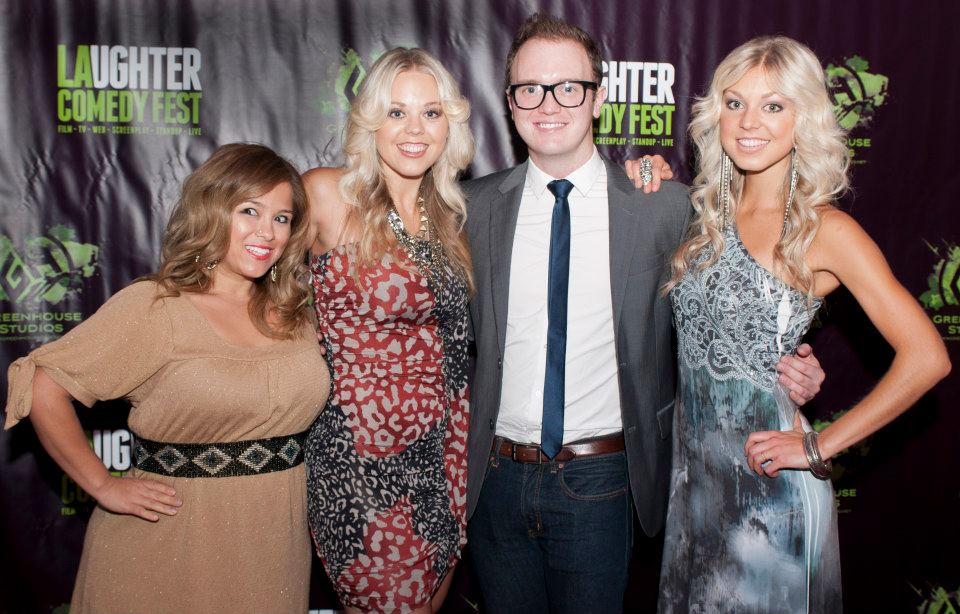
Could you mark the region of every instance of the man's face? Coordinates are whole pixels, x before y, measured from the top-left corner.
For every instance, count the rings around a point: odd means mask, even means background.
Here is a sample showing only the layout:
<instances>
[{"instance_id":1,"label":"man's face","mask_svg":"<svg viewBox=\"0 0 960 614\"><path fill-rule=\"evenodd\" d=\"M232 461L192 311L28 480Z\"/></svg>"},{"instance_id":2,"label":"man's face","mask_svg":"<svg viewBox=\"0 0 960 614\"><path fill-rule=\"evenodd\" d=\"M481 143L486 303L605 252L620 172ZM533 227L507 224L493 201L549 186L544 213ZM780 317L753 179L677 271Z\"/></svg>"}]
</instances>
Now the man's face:
<instances>
[{"instance_id":1,"label":"man's face","mask_svg":"<svg viewBox=\"0 0 960 614\"><path fill-rule=\"evenodd\" d=\"M508 94L508 100L518 133L527 145L532 161L546 171L558 177L564 176L586 162L593 152L592 122L599 114L605 95L605 87L597 91L587 90L584 103L577 107L569 108L559 105L551 93L546 93L543 102L538 108L530 110L519 109ZM515 58L511 73L511 83L534 83L548 85L564 81L594 81L588 55L582 45L570 40L531 39L521 46Z\"/></svg>"}]
</instances>

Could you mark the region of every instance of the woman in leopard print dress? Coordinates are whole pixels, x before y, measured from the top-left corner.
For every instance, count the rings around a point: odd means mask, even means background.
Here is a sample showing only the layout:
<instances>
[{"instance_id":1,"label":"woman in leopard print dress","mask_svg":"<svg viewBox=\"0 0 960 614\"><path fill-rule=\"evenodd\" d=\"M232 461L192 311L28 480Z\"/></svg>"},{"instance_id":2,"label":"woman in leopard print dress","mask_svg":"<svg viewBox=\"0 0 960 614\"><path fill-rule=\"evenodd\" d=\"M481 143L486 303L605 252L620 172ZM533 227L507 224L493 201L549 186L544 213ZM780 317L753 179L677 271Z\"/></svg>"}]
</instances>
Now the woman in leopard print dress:
<instances>
[{"instance_id":1,"label":"woman in leopard print dress","mask_svg":"<svg viewBox=\"0 0 960 614\"><path fill-rule=\"evenodd\" d=\"M470 110L448 72L431 56L420 49L396 49L385 54L369 72L349 115L344 148L347 165L341 169L314 169L305 175L317 234L313 249L313 278L319 327L326 345L333 385L328 406L313 428L306 449L310 525L319 555L347 611L431 612L440 606L465 540L466 437L468 422L467 365L467 301L471 282L469 250L461 231L465 215L465 201L456 179L472 158L473 141L466 123Z\"/></svg>"}]
</instances>

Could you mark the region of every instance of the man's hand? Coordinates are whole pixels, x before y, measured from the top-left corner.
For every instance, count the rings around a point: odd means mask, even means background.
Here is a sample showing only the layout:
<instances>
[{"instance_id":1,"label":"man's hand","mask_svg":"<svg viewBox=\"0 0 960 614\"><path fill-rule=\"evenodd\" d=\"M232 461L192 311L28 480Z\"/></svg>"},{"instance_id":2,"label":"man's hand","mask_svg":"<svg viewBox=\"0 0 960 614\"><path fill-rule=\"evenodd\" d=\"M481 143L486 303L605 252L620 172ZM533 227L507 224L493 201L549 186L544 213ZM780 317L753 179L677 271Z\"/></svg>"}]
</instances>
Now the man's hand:
<instances>
[{"instance_id":1,"label":"man's hand","mask_svg":"<svg viewBox=\"0 0 960 614\"><path fill-rule=\"evenodd\" d=\"M661 155L656 155L652 156L646 155L639 159L633 159L625 161L625 169L629 178L634 182L636 188L642 188L645 193L649 193L658 191L662 180L668 180L673 178L674 174L670 166ZM642 168L645 161L649 161L649 173L644 173Z\"/></svg>"},{"instance_id":2,"label":"man's hand","mask_svg":"<svg viewBox=\"0 0 960 614\"><path fill-rule=\"evenodd\" d=\"M821 385L825 378L825 373L813 353L812 348L809 344L801 344L797 349L795 356L788 355L781 357L775 368L779 373L778 381L789 391L790 398L798 405L802 405L811 400L819 393Z\"/></svg>"}]
</instances>

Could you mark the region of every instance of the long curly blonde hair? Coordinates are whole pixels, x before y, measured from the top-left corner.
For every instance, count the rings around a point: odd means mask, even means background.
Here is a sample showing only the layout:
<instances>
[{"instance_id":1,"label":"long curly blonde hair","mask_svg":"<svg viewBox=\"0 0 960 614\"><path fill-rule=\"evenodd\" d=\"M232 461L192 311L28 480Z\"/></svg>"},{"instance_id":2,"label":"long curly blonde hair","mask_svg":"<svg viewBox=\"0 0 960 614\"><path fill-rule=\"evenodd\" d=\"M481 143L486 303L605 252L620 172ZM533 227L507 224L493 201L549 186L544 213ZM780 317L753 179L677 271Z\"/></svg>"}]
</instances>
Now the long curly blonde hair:
<instances>
[{"instance_id":1,"label":"long curly blonde hair","mask_svg":"<svg viewBox=\"0 0 960 614\"><path fill-rule=\"evenodd\" d=\"M835 202L848 188L849 156L845 141L846 133L837 123L827 90L824 72L818 59L807 46L785 36L756 37L734 49L717 67L707 94L695 101L688 131L696 151L697 174L691 186L691 198L695 213L688 235L672 257L672 277L665 287L667 291L677 284L703 249L709 245L714 252L699 268L707 267L715 262L724 247L721 225L722 212L717 200L723 153L719 135L719 123L724 91L735 84L752 68L761 67L770 86L778 93L795 104L795 156L798 179L794 200L782 235L774 250L774 269L796 287L812 296L813 274L804 258L820 225L819 207ZM734 221L744 181L744 174L734 166L729 192L729 215ZM786 205L791 180L787 172L781 191L782 206Z\"/></svg>"},{"instance_id":2,"label":"long curly blonde hair","mask_svg":"<svg viewBox=\"0 0 960 614\"><path fill-rule=\"evenodd\" d=\"M442 110L449 122L448 136L443 152L423 178L420 189L426 212L450 261L463 275L472 290L473 285L470 250L463 228L466 217L466 199L458 183L458 177L473 159L474 139L467 123L470 113L470 103L462 96L454 79L438 60L423 49L396 48L381 56L365 77L357 97L352 104L347 123L344 147L345 169L339 184L340 197L348 208L343 234L357 238L359 265L365 266L379 260L385 252L395 247L396 241L385 219L392 205L376 148L375 133L386 120L390 105L393 82L400 72L415 71L431 75L437 82Z\"/></svg>"},{"instance_id":3,"label":"long curly blonde hair","mask_svg":"<svg viewBox=\"0 0 960 614\"><path fill-rule=\"evenodd\" d=\"M256 328L266 336L279 339L294 338L303 332L303 326L308 320L305 254L309 241L309 216L306 195L298 170L288 161L266 146L255 144L235 143L222 146L187 178L182 187L181 196L172 213L163 237L160 266L156 273L148 277L160 286L160 297L178 295L182 292L204 292L209 289L216 262L225 256L229 246L233 210L238 204L265 194L281 183L290 184L292 195L291 233L283 253L276 264L276 283L268 273L255 281L253 295L248 305L249 315Z\"/></svg>"}]
</instances>

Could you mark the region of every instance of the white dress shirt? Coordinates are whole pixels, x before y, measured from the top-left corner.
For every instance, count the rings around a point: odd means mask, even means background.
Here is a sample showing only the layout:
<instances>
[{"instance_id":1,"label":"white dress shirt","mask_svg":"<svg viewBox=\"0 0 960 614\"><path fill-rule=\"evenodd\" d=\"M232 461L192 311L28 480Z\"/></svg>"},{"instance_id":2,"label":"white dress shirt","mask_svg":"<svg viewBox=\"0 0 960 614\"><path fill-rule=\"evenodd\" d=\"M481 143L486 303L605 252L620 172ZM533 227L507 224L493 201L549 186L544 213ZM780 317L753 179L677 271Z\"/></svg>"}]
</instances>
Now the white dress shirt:
<instances>
[{"instance_id":1,"label":"white dress shirt","mask_svg":"<svg viewBox=\"0 0 960 614\"><path fill-rule=\"evenodd\" d=\"M590 160L566 177L575 186L568 197L571 229L565 380L564 443L622 431L610 281L609 226L606 168L596 149ZM501 401L496 430L497 435L522 443L540 443L547 344L548 318L547 302L549 255L552 215L555 198L546 186L553 179L529 160L520 206L512 251Z\"/></svg>"}]
</instances>

